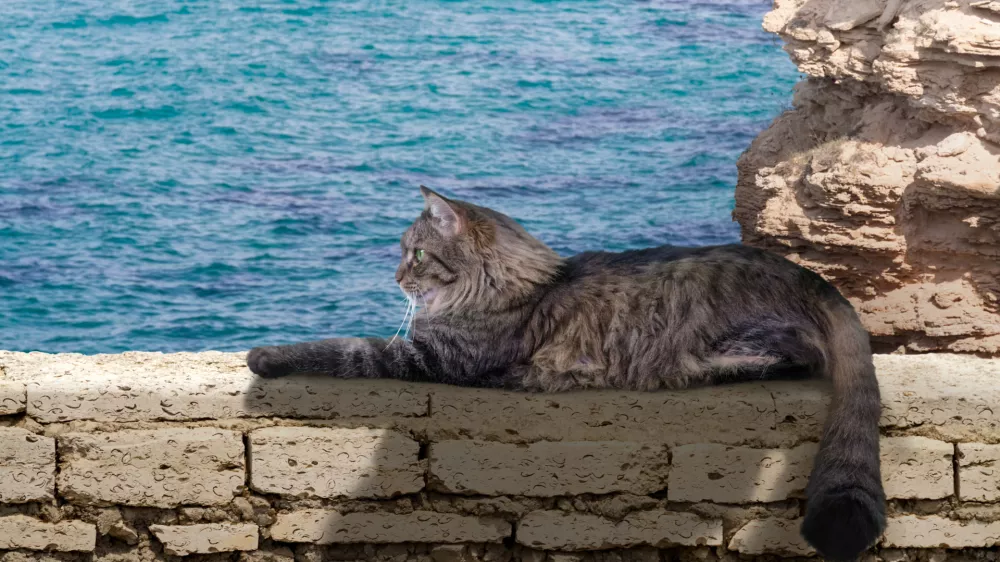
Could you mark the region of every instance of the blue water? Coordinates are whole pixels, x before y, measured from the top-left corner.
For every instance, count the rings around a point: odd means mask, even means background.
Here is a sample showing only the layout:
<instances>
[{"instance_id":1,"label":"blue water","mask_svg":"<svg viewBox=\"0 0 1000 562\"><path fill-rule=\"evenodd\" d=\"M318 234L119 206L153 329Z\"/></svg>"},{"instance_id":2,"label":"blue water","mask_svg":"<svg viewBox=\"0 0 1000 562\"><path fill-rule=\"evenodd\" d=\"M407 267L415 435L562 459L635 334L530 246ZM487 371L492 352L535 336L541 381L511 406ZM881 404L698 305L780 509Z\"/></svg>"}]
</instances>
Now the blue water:
<instances>
[{"instance_id":1,"label":"blue water","mask_svg":"<svg viewBox=\"0 0 1000 562\"><path fill-rule=\"evenodd\" d=\"M399 235L422 208L418 183L507 212L561 253L665 244L712 244L738 240L738 228L731 220L736 157L788 103L797 74L775 38L759 30L769 0L542 2L520 0L351 2L347 1L7 0L0 16L0 349L96 352L128 350L239 350L255 345L343 335L392 335L402 319L404 302L393 281Z\"/></svg>"}]
</instances>

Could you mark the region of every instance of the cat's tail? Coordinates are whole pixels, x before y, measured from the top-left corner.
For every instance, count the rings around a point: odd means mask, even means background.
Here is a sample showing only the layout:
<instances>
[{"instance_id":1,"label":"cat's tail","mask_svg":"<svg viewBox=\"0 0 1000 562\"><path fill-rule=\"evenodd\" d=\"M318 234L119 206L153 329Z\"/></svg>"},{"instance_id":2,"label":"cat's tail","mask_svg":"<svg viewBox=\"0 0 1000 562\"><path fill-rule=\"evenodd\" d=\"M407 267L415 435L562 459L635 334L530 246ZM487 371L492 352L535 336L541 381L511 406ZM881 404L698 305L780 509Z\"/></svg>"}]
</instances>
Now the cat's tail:
<instances>
[{"instance_id":1,"label":"cat's tail","mask_svg":"<svg viewBox=\"0 0 1000 562\"><path fill-rule=\"evenodd\" d=\"M867 334L853 309L844 301L839 299L828 311L828 337L826 343L826 371L833 383L834 397L807 489L807 508L801 531L804 538L826 559L838 562L855 560L876 541L885 528L885 499L880 472L879 438L880 396Z\"/></svg>"}]
</instances>

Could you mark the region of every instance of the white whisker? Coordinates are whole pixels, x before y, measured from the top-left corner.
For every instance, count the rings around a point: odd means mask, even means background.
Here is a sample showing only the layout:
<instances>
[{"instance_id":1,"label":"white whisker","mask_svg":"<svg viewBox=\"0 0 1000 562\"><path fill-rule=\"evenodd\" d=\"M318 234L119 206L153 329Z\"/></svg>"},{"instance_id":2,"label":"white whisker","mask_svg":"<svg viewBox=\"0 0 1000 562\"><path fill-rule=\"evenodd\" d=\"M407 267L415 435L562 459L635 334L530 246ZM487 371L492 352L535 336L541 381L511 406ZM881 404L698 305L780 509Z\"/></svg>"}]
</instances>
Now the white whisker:
<instances>
[{"instance_id":1,"label":"white whisker","mask_svg":"<svg viewBox=\"0 0 1000 562\"><path fill-rule=\"evenodd\" d=\"M409 338L408 342L413 340L409 335L415 330L416 316L416 312L418 309L426 306L426 302L423 297L423 293L417 292L414 296L413 301L414 313L410 320L410 324L407 328L404 338Z\"/></svg>"},{"instance_id":2,"label":"white whisker","mask_svg":"<svg viewBox=\"0 0 1000 562\"><path fill-rule=\"evenodd\" d=\"M408 320L412 322L411 316L415 308L413 299L407 295L407 307L401 324L397 331L388 343L384 351L388 349L397 338L404 325L408 326L406 332L409 333L409 325ZM406 339L406 335L404 333L404 340Z\"/></svg>"},{"instance_id":3,"label":"white whisker","mask_svg":"<svg viewBox=\"0 0 1000 562\"><path fill-rule=\"evenodd\" d=\"M410 338L411 329L412 329L415 318L417 307L417 303L415 298L411 298L410 303L411 309L413 313L410 317L409 322L406 327L403 337L404 341L412 341Z\"/></svg>"},{"instance_id":4,"label":"white whisker","mask_svg":"<svg viewBox=\"0 0 1000 562\"><path fill-rule=\"evenodd\" d=\"M423 298L422 293L416 293L414 300L414 310L416 311L417 308L421 308L426 306L426 302ZM404 338L408 337L411 332L411 328L415 330L415 323L416 315L415 312L413 316L410 320L410 325L407 329L406 334ZM418 305L418 299L422 303Z\"/></svg>"}]
</instances>

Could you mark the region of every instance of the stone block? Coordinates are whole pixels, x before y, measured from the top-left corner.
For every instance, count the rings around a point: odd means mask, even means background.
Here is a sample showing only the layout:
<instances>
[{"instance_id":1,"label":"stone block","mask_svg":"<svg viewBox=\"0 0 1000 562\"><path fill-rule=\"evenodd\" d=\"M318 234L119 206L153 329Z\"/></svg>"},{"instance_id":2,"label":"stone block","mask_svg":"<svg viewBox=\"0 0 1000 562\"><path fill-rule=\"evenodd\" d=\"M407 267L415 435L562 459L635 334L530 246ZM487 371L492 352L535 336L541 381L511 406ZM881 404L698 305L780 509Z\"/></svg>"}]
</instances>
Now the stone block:
<instances>
[{"instance_id":1,"label":"stone block","mask_svg":"<svg viewBox=\"0 0 1000 562\"><path fill-rule=\"evenodd\" d=\"M774 403L776 427L781 433L787 435L793 445L806 441L820 441L832 394L832 388L826 380L786 381L779 381L765 383Z\"/></svg>"},{"instance_id":2,"label":"stone block","mask_svg":"<svg viewBox=\"0 0 1000 562\"><path fill-rule=\"evenodd\" d=\"M1000 440L1000 410L993 407L1000 402L1000 388L994 384L1000 375L1000 362L966 355L936 353L920 355L894 355L878 354L873 357L879 381L882 403L881 427L950 442L995 442ZM818 440L826 419L830 396L826 383L818 381L774 381L766 384L774 400L776 431L794 440ZM725 442L714 439L704 441Z\"/></svg>"},{"instance_id":3,"label":"stone block","mask_svg":"<svg viewBox=\"0 0 1000 562\"><path fill-rule=\"evenodd\" d=\"M382 498L417 492L424 488L425 462L418 459L420 444L396 430L358 428L272 427L253 431L250 435L251 486L259 492L294 496L330 498L339 497L363 497Z\"/></svg>"},{"instance_id":4,"label":"stone block","mask_svg":"<svg viewBox=\"0 0 1000 562\"><path fill-rule=\"evenodd\" d=\"M262 549L246 552L240 554L239 562L295 562L295 554L289 547L273 547L266 549Z\"/></svg>"},{"instance_id":5,"label":"stone block","mask_svg":"<svg viewBox=\"0 0 1000 562\"><path fill-rule=\"evenodd\" d=\"M431 444L429 449L430 467L429 486L439 491L462 494L542 496L561 496L591 493L602 494L625 491L636 494L646 494L665 489L669 472L669 452L666 445L619 442L541 442L528 445L454 440Z\"/></svg>"},{"instance_id":6,"label":"stone block","mask_svg":"<svg viewBox=\"0 0 1000 562\"><path fill-rule=\"evenodd\" d=\"M428 410L428 393L419 386L392 381L340 380L327 377L300 376L269 380L256 377L245 367L245 353L210 352L178 353L133 352L93 355L0 352L0 363L7 379L27 385L27 413L42 423L78 420L115 421L222 419L270 416L298 418L326 418L388 416L425 416Z\"/></svg>"},{"instance_id":7,"label":"stone block","mask_svg":"<svg viewBox=\"0 0 1000 562\"><path fill-rule=\"evenodd\" d=\"M532 549L545 550L579 551L650 546L661 548L676 546L720 546L722 541L723 528L721 520L706 520L690 513L655 510L634 512L619 521L591 514L556 511L537 511L529 513L517 524L517 542Z\"/></svg>"},{"instance_id":8,"label":"stone block","mask_svg":"<svg viewBox=\"0 0 1000 562\"><path fill-rule=\"evenodd\" d=\"M921 516L908 515L889 518L882 545L897 548L949 548L954 549L976 547L992 547L1000 544L1000 521L984 522L975 520L967 521L953 520L938 516Z\"/></svg>"},{"instance_id":9,"label":"stone block","mask_svg":"<svg viewBox=\"0 0 1000 562\"><path fill-rule=\"evenodd\" d=\"M995 442L1000 439L1000 398L1000 387L996 383L1000 375L1000 361L967 356L936 353L923 355L876 355L875 359L881 390L883 408L881 422L882 428L890 428L951 442Z\"/></svg>"},{"instance_id":10,"label":"stone block","mask_svg":"<svg viewBox=\"0 0 1000 562\"><path fill-rule=\"evenodd\" d=\"M914 498L923 499L938 499L951 496L954 492L953 460L954 448L952 444L923 437L906 436L904 437L883 437L880 443L882 479L887 498L894 499Z\"/></svg>"},{"instance_id":11,"label":"stone block","mask_svg":"<svg viewBox=\"0 0 1000 562\"><path fill-rule=\"evenodd\" d=\"M679 446L674 449L668 489L668 500L673 501L710 501L723 503L773 502L803 494L817 449L817 444L808 443L789 449L758 449L728 446L710 443Z\"/></svg>"},{"instance_id":12,"label":"stone block","mask_svg":"<svg viewBox=\"0 0 1000 562\"><path fill-rule=\"evenodd\" d=\"M776 381L653 393L595 391L529 395L437 385L431 389L431 417L427 430L432 440L470 438L502 442L563 441L602 441L665 442L673 446L709 442L765 448L785 448L820 437L831 396L828 384L822 381ZM880 425L946 441L995 441L1000 439L1000 411L994 415L992 406L1000 402L1000 390L991 382L1000 376L1000 363L961 355L934 354L930 355L876 355L874 359L882 392L883 410ZM939 372L949 372L949 377L940 377Z\"/></svg>"},{"instance_id":13,"label":"stone block","mask_svg":"<svg viewBox=\"0 0 1000 562\"><path fill-rule=\"evenodd\" d=\"M258 548L259 531L257 525L246 523L214 523L212 524L178 525L150 525L149 530L163 545L165 554L179 556L238 551L252 551Z\"/></svg>"},{"instance_id":14,"label":"stone block","mask_svg":"<svg viewBox=\"0 0 1000 562\"><path fill-rule=\"evenodd\" d=\"M70 433L59 437L60 467L57 483L60 496L73 503L81 504L174 507L181 505L221 505L229 503L245 483L245 466L242 433L210 427L148 430L129 430L107 433Z\"/></svg>"},{"instance_id":15,"label":"stone block","mask_svg":"<svg viewBox=\"0 0 1000 562\"><path fill-rule=\"evenodd\" d=\"M23 383L0 379L0 415L14 415L25 411L26 407L26 388Z\"/></svg>"},{"instance_id":16,"label":"stone block","mask_svg":"<svg viewBox=\"0 0 1000 562\"><path fill-rule=\"evenodd\" d=\"M55 440L49 437L41 436L20 428L0 427L0 503L10 504L50 500L54 498L56 460Z\"/></svg>"},{"instance_id":17,"label":"stone block","mask_svg":"<svg viewBox=\"0 0 1000 562\"><path fill-rule=\"evenodd\" d=\"M432 547L429 553L430 557L433 562L478 562L478 557L472 554L468 545L458 544L451 544L449 545L440 545Z\"/></svg>"},{"instance_id":18,"label":"stone block","mask_svg":"<svg viewBox=\"0 0 1000 562\"><path fill-rule=\"evenodd\" d=\"M710 444L683 445L674 449L668 497L672 501L710 501L723 503L771 502L801 496L807 483L817 448L816 444L804 444L792 449L757 449ZM883 438L881 444L882 476L888 498L939 499L953 495L952 444L922 437L907 436Z\"/></svg>"},{"instance_id":19,"label":"stone block","mask_svg":"<svg viewBox=\"0 0 1000 562\"><path fill-rule=\"evenodd\" d=\"M431 440L464 439L518 443L538 441L613 441L679 444L712 441L722 443L779 446L800 440L801 429L792 424L777 424L774 402L767 384L742 384L725 386L650 393L606 390L570 392L555 394L529 394L438 385L431 389L431 416L427 429Z\"/></svg>"},{"instance_id":20,"label":"stone block","mask_svg":"<svg viewBox=\"0 0 1000 562\"><path fill-rule=\"evenodd\" d=\"M959 469L959 494L962 500L988 502L1000 501L1000 445L994 444L970 443L958 443Z\"/></svg>"},{"instance_id":21,"label":"stone block","mask_svg":"<svg viewBox=\"0 0 1000 562\"><path fill-rule=\"evenodd\" d=\"M748 521L733 536L729 543L728 549L748 555L756 555L775 554L785 556L810 556L815 554L815 550L800 535L801 519L790 520L773 518Z\"/></svg>"},{"instance_id":22,"label":"stone block","mask_svg":"<svg viewBox=\"0 0 1000 562\"><path fill-rule=\"evenodd\" d=\"M80 521L63 521L59 523L48 523L23 515L0 516L0 550L15 549L40 550L68 552L74 551L83 552L93 552L96 544L96 526Z\"/></svg>"},{"instance_id":23,"label":"stone block","mask_svg":"<svg viewBox=\"0 0 1000 562\"><path fill-rule=\"evenodd\" d=\"M500 542L511 535L511 525L501 519L466 516L425 511L416 511L406 514L374 513L353 513L343 514L332 510L308 509L279 514L276 522L271 528L271 536L277 542L328 544L361 543L491 543Z\"/></svg>"}]
</instances>

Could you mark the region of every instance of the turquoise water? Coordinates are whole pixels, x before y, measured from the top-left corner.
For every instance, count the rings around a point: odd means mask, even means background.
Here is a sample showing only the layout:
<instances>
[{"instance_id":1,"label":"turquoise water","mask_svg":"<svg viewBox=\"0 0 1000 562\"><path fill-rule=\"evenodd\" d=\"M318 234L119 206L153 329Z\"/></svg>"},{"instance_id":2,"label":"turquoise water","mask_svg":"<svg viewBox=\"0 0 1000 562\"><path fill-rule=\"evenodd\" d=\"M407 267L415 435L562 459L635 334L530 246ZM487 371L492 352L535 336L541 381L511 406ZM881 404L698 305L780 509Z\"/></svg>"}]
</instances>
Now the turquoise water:
<instances>
[{"instance_id":1,"label":"turquoise water","mask_svg":"<svg viewBox=\"0 0 1000 562\"><path fill-rule=\"evenodd\" d=\"M403 317L404 301L393 281L400 234L421 209L418 183L510 213L561 253L665 244L706 244L736 241L739 229L730 220L738 154L788 103L797 74L775 38L759 30L768 0L555 2L503 1L289 2L144 0L130 2L20 0L4 2L0 21L0 349L66 351L245 349L253 345L344 335L392 335Z\"/></svg>"}]
</instances>

